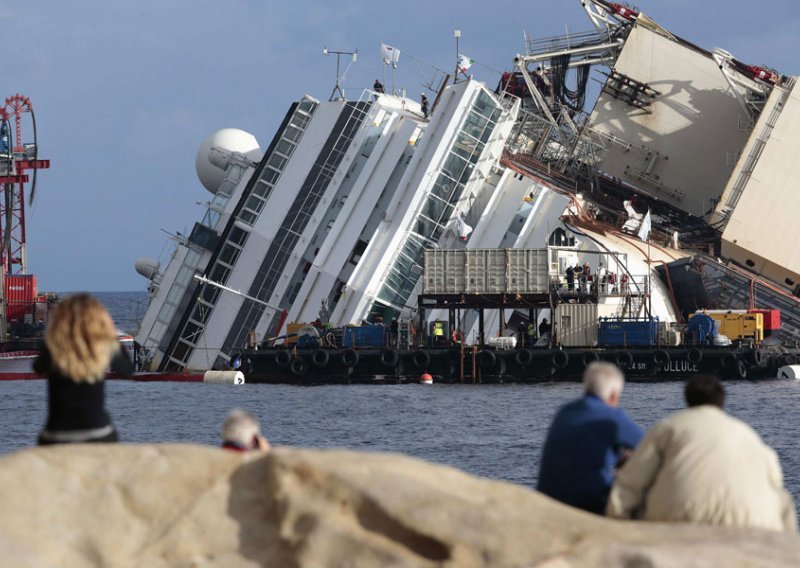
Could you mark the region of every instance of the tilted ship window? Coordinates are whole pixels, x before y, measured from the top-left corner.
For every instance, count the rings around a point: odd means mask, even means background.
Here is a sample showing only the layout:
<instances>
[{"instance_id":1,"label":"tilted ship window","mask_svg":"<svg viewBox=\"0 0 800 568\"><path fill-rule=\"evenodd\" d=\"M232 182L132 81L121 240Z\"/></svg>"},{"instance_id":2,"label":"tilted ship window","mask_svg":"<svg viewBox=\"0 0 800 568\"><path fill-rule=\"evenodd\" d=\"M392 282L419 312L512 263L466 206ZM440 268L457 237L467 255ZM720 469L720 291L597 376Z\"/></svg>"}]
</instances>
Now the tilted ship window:
<instances>
[{"instance_id":1,"label":"tilted ship window","mask_svg":"<svg viewBox=\"0 0 800 568\"><path fill-rule=\"evenodd\" d=\"M376 301L388 302L392 306L402 309L413 291L420 275L424 248L438 242L451 218L455 207L474 171L474 166L478 161L502 111L493 98L481 90L472 105L440 169L438 176L421 206L414 224L407 238L386 274L383 284L377 295ZM374 318L378 310L370 309L369 318Z\"/></svg>"}]
</instances>

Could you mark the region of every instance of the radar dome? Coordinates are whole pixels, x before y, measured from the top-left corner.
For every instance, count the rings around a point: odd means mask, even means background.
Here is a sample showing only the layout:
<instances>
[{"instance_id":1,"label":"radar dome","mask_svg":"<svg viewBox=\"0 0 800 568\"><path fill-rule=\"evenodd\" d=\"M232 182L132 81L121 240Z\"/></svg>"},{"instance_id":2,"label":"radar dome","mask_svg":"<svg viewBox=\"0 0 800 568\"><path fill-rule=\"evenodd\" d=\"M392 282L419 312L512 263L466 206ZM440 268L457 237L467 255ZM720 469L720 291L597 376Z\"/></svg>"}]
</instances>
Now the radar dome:
<instances>
[{"instance_id":1,"label":"radar dome","mask_svg":"<svg viewBox=\"0 0 800 568\"><path fill-rule=\"evenodd\" d=\"M160 263L154 259L146 257L139 257L135 263L135 268L136 272L148 279L151 280L157 275L160 267Z\"/></svg>"},{"instance_id":2,"label":"radar dome","mask_svg":"<svg viewBox=\"0 0 800 568\"><path fill-rule=\"evenodd\" d=\"M227 128L216 131L206 138L200 146L196 158L196 170L198 177L205 188L215 195L224 177L224 170L228 155L233 152L240 153L255 161L260 160L261 152L256 138L251 134L242 130L233 128Z\"/></svg>"}]
</instances>

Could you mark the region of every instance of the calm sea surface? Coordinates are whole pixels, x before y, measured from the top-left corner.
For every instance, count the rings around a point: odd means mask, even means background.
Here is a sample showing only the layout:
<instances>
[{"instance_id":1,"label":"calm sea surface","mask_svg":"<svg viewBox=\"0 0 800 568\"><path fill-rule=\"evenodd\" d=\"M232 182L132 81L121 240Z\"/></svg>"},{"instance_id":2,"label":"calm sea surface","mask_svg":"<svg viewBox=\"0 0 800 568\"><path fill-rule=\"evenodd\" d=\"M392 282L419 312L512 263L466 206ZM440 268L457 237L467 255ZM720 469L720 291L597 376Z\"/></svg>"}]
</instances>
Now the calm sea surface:
<instances>
[{"instance_id":1,"label":"calm sea surface","mask_svg":"<svg viewBox=\"0 0 800 568\"><path fill-rule=\"evenodd\" d=\"M328 386L306 387L249 384L241 386L110 381L107 386L107 406L124 442L184 442L218 445L221 422L230 407L242 407L260 417L265 433L273 444L321 448L338 448L401 453L457 467L472 474L534 486L545 432L558 406L580 395L579 384L509 385L467 385ZM800 381L775 380L760 382L727 382L728 412L751 425L779 454L788 488L800 504ZM34 444L46 414L46 384L42 381L0 382L0 425L5 433L0 444L1 454ZM622 404L633 419L646 429L664 416L683 407L681 382L626 385ZM133 332L146 306L146 293L98 293L122 330Z\"/></svg>"}]
</instances>

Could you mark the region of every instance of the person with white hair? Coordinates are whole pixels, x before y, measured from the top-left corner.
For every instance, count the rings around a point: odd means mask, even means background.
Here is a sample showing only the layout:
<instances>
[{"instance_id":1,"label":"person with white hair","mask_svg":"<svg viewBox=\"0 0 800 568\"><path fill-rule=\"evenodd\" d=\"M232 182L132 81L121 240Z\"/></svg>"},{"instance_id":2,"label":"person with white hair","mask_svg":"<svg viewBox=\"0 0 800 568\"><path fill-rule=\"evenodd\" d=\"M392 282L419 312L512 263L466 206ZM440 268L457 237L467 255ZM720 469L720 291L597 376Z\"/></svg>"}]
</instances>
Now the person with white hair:
<instances>
[{"instance_id":1,"label":"person with white hair","mask_svg":"<svg viewBox=\"0 0 800 568\"><path fill-rule=\"evenodd\" d=\"M547 435L542 454L537 489L541 492L561 502L601 515L605 510L615 471L627 455L643 438L643 431L619 407L620 399L624 384L624 376L617 366L606 362L593 362L586 369L583 376L584 396L563 406L557 413Z\"/></svg>"},{"instance_id":2,"label":"person with white hair","mask_svg":"<svg viewBox=\"0 0 800 568\"><path fill-rule=\"evenodd\" d=\"M255 416L241 409L234 409L229 412L224 422L222 436L223 440L222 447L229 450L242 452L253 450L269 451L270 446L267 440L261 433L259 422Z\"/></svg>"}]
</instances>

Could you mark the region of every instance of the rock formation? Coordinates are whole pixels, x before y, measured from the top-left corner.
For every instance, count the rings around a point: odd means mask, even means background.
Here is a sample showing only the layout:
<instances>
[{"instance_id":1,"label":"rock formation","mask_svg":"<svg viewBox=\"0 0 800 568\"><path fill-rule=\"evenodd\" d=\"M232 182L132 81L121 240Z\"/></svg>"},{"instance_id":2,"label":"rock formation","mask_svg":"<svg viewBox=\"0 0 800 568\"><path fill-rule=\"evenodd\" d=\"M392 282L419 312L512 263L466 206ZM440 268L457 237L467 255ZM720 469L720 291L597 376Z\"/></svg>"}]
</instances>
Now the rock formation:
<instances>
[{"instance_id":1,"label":"rock formation","mask_svg":"<svg viewBox=\"0 0 800 568\"><path fill-rule=\"evenodd\" d=\"M429 464L403 456L349 452L278 449L266 456L228 452L213 448L185 445L119 445L34 448L0 458L0 546L4 566L281 566L539 566L554 567L593 566L667 567L712 566L800 566L800 537L776 533L681 525L612 521L577 511L520 486L473 477L451 468Z\"/></svg>"}]
</instances>

